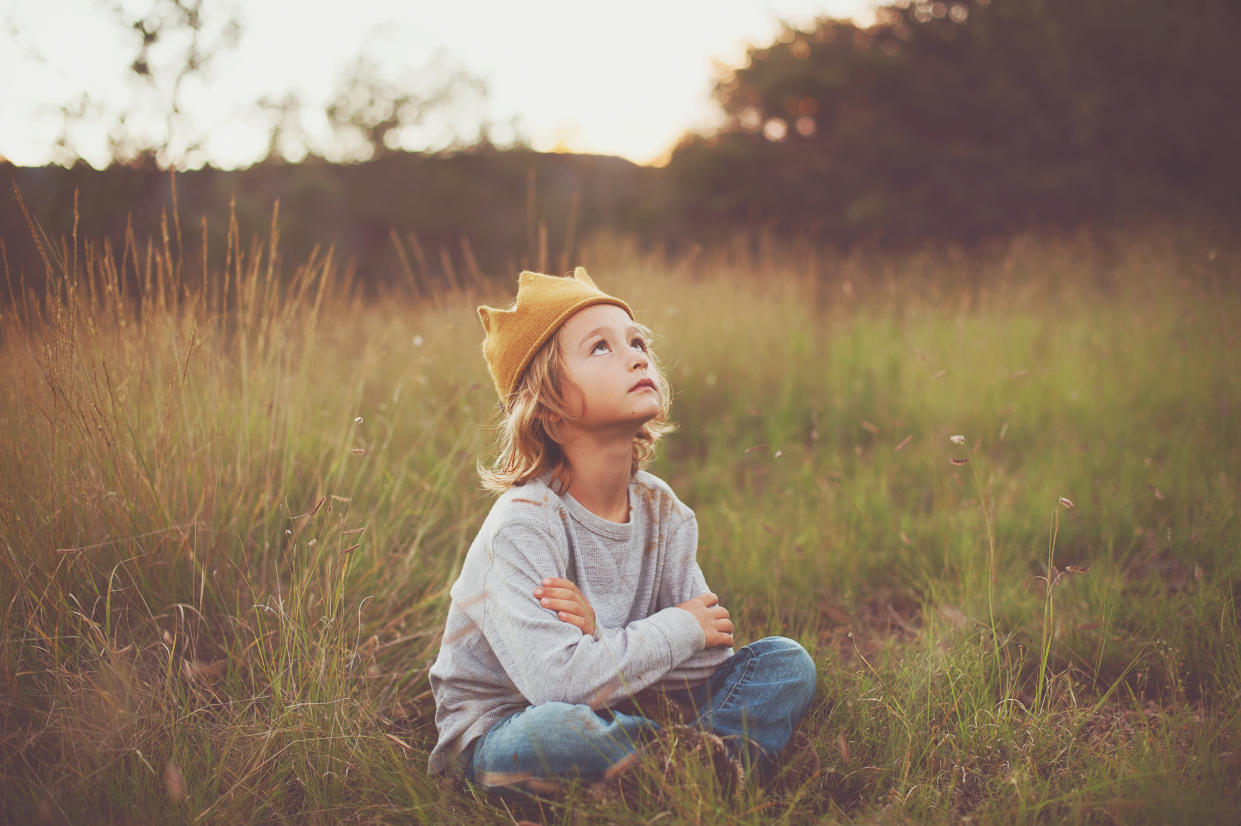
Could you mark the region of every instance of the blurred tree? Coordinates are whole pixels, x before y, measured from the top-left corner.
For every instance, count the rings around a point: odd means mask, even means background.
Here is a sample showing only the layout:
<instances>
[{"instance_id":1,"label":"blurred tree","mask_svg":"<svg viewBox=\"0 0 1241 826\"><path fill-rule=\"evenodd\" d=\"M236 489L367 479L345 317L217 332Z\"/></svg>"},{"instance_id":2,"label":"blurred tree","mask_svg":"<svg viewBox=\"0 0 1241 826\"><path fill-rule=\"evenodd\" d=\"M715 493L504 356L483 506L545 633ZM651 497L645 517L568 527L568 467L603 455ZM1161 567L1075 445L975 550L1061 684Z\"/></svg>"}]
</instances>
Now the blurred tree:
<instances>
[{"instance_id":1,"label":"blurred tree","mask_svg":"<svg viewBox=\"0 0 1241 826\"><path fill-rule=\"evenodd\" d=\"M120 25L132 50L128 68L134 98L125 106L114 111L83 94L81 99L61 106L62 128L56 144L57 160L70 163L82 156L76 135L102 125L107 133L108 158L127 164L170 166L201 163L201 145L207 136L187 115L186 93L209 78L213 65L239 42L242 30L239 9L223 0L152 0L136 12L133 5L117 2L112 8L113 17Z\"/></svg>"},{"instance_id":2,"label":"blurred tree","mask_svg":"<svg viewBox=\"0 0 1241 826\"><path fill-rule=\"evenodd\" d=\"M214 68L238 45L244 28L237 0L94 0L118 26L125 45L123 68L129 93L112 99L86 92L57 106L61 127L54 148L54 160L67 166L88 156L92 161L154 167L198 167L208 160L206 145L216 124L205 122L201 99ZM266 158L298 162L311 153L331 160L364 161L397 149L460 149L491 141L482 107L487 93L483 82L440 53L422 67L408 63L409 37L389 26L378 28L344 71L330 100L309 100L296 90L269 94L252 102L238 101L238 112L269 124ZM45 62L14 15L4 16L4 33L16 46L25 48L36 62ZM513 129L509 147L521 146L521 136Z\"/></svg>"},{"instance_id":3,"label":"blurred tree","mask_svg":"<svg viewBox=\"0 0 1241 826\"><path fill-rule=\"evenodd\" d=\"M342 77L332 100L326 105L326 115L331 131L331 145L324 147L324 156L334 160L357 161L375 159L397 149L462 147L482 141L481 114L471 110L486 98L486 86L482 80L453 65L445 53L440 52L422 69L412 69L401 59L380 60L378 46L373 40L349 65ZM405 45L397 46L403 54Z\"/></svg>"},{"instance_id":4,"label":"blurred tree","mask_svg":"<svg viewBox=\"0 0 1241 826\"><path fill-rule=\"evenodd\" d=\"M271 161L284 160L294 162L302 160L311 150L313 142L303 123L303 114L307 107L299 94L293 90L281 95L264 96L258 101L257 106L261 113L272 122L265 159Z\"/></svg>"},{"instance_id":5,"label":"blurred tree","mask_svg":"<svg viewBox=\"0 0 1241 826\"><path fill-rule=\"evenodd\" d=\"M669 170L685 216L700 227L726 219L815 232L836 238L974 237L1038 223L1070 223L1132 211L1241 206L1241 175L1232 155L1241 140L1241 116L1230 103L1241 94L1241 59L1230 43L1241 29L1241 5L1231 0L1200 0L1190 8L1153 0L923 0L878 8L876 24L864 29L843 21L820 19L807 32L789 28L770 46L749 49L747 64L719 78L715 92L728 121L716 135L689 137L675 151Z\"/></svg>"}]
</instances>

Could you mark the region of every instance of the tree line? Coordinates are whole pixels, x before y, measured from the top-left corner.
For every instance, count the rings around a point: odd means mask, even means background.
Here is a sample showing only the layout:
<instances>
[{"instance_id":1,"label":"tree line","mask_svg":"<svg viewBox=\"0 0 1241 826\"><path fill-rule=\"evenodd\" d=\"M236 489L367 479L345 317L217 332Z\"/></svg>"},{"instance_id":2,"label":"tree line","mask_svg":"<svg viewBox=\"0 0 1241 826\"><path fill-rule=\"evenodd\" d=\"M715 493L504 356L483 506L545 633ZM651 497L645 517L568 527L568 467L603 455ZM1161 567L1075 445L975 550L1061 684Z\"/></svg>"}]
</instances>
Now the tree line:
<instances>
[{"instance_id":1,"label":"tree line","mask_svg":"<svg viewBox=\"0 0 1241 826\"><path fill-rule=\"evenodd\" d=\"M862 28L845 21L821 19L806 31L788 27L775 43L750 49L745 65L719 79L714 94L727 115L727 125L716 134L691 136L678 147L670 165L677 210L693 225L759 224L839 239L975 238L1042 224L1069 224L1141 214L1235 213L1241 201L1241 106L1241 51L1234 47L1241 30L1241 5L1233 0L1198 0L1190 5L1144 0L918 0L879 7L874 26Z\"/></svg>"},{"instance_id":2,"label":"tree line","mask_svg":"<svg viewBox=\"0 0 1241 826\"><path fill-rule=\"evenodd\" d=\"M665 168L642 168L616 158L541 154L520 146L498 147L481 137L452 151L418 153L383 148L416 105L395 86L380 96L362 68L336 114L370 148L362 162L332 163L313 154L293 164L276 151L284 138L276 130L268 160L239 171L203 169L177 173L181 218L192 226L205 214L212 248L221 251L231 208L245 237L266 232L278 199L284 254L297 257L330 245L369 284L411 273L431 284L533 266L564 270L572 263L578 238L605 228L672 245L750 230L802 237L832 244L917 244L933 238L970 241L1042 226L1073 226L1156 214L1227 223L1241 213L1241 108L1241 54L1231 43L1241 31L1241 4L1228 0L1175 4L1146 0L922 0L879 6L873 26L822 17L804 29L787 27L774 42L749 49L745 64L719 77L714 94L727 119L720 130L684 137ZM153 235L171 204L170 180L146 152L101 170L76 165L27 170L0 163L0 177L21 189L31 214L53 236L106 237L118 248L129 225ZM0 196L0 235L8 270L38 280L42 269L15 198ZM149 40L156 26L144 23L135 29ZM140 52L133 71L152 71ZM452 104L449 92L426 105ZM180 10L187 0L165 0Z\"/></svg>"}]
</instances>

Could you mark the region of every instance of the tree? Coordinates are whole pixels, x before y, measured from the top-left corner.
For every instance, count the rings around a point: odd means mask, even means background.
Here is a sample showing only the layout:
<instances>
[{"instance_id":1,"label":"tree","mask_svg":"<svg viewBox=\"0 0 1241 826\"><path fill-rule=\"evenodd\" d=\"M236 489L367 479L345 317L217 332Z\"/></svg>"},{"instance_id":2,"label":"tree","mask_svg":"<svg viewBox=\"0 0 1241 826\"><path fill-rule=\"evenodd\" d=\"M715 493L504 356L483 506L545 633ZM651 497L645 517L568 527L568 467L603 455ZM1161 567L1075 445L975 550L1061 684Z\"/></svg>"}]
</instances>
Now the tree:
<instances>
[{"instance_id":1,"label":"tree","mask_svg":"<svg viewBox=\"0 0 1241 826\"><path fill-rule=\"evenodd\" d=\"M120 3L112 8L112 17L121 27L132 50L128 68L132 99L119 108L90 99L84 94L81 99L61 107L63 125L57 144L60 161L76 160L82 153L76 137L89 124L105 124L109 159L129 164L156 164L162 167L200 163L202 144L208 133L187 114L186 91L207 81L215 64L238 44L242 30L239 9L221 0L152 0L139 15Z\"/></svg>"},{"instance_id":2,"label":"tree","mask_svg":"<svg viewBox=\"0 0 1241 826\"><path fill-rule=\"evenodd\" d=\"M217 124L196 99L212 79L213 71L239 45L243 24L237 0L108 0L107 20L117 26L125 47L119 68L126 78L127 94L119 99L84 93L58 105L60 128L54 147L54 160L67 165L83 159L147 167L196 167L208 160L206 147ZM312 153L334 160L366 160L396 149L443 149L486 140L480 105L486 97L484 83L440 54L424 66L414 68L405 58L409 47L388 29L386 37L373 35L343 74L334 95L329 100L308 100L302 92L293 89L238 103L240 110L270 124L267 157L297 161ZM7 35L16 44L22 44L22 27L15 16L5 16Z\"/></svg>"},{"instance_id":3,"label":"tree","mask_svg":"<svg viewBox=\"0 0 1241 826\"><path fill-rule=\"evenodd\" d=\"M325 147L325 155L334 160L369 160L401 148L440 147L479 140L482 134L478 125L480 118L469 110L486 97L486 86L482 80L453 65L444 53L439 53L424 67L414 70L398 58L383 62L376 57L381 46L373 41L349 65L325 111L331 134L331 144ZM453 120L465 114L466 125ZM476 134L471 137L464 134L472 129Z\"/></svg>"},{"instance_id":4,"label":"tree","mask_svg":"<svg viewBox=\"0 0 1241 826\"><path fill-rule=\"evenodd\" d=\"M694 221L745 220L843 238L942 235L973 237L1042 222L1072 223L1126 211L1223 205L1236 210L1241 181L1231 157L1241 136L1241 117L1220 102L1236 99L1241 91L1241 65L1228 39L1241 29L1241 10L1230 0L1204 0L1190 8L1149 0L963 0L920 2L878 8L876 24L868 28L824 18L805 31L787 28L774 44L749 50L747 64L720 78L714 91L728 119L719 134L688 138L675 154L669 167Z\"/></svg>"}]
</instances>

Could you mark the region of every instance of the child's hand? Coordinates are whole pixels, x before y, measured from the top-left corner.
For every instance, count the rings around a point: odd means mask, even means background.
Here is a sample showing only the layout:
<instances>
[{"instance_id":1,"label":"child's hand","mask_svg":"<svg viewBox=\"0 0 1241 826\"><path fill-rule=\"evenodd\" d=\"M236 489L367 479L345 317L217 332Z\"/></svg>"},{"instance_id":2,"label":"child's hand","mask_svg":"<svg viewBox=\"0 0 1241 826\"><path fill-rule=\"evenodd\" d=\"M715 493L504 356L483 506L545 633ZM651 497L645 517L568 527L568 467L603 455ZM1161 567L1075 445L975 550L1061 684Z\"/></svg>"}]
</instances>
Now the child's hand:
<instances>
[{"instance_id":1,"label":"child's hand","mask_svg":"<svg viewBox=\"0 0 1241 826\"><path fill-rule=\"evenodd\" d=\"M697 619L704 632L706 639L705 648L733 645L733 624L729 618L729 611L720 604L718 598L714 593L707 593L694 598L677 606L687 611Z\"/></svg>"},{"instance_id":2,"label":"child's hand","mask_svg":"<svg viewBox=\"0 0 1241 826\"><path fill-rule=\"evenodd\" d=\"M558 619L579 628L584 635L593 635L595 631L595 613L587 600L576 585L570 580L555 577L542 579L541 587L534 589L534 596L539 599L541 606L556 612Z\"/></svg>"}]
</instances>

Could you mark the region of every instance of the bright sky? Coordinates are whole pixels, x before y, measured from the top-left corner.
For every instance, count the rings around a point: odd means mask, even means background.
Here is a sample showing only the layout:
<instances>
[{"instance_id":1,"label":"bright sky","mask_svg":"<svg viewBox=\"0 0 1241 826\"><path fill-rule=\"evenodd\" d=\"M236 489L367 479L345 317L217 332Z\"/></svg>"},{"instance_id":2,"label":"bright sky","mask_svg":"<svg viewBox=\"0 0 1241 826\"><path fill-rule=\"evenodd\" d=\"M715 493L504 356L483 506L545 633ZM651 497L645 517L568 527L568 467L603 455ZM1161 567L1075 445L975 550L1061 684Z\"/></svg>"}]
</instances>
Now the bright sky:
<instances>
[{"instance_id":1,"label":"bright sky","mask_svg":"<svg viewBox=\"0 0 1241 826\"><path fill-rule=\"evenodd\" d=\"M345 67L365 50L394 77L417 82L438 52L488 85L484 109L458 114L472 123L484 116L497 125L491 135L501 145L513 139L512 124L536 149L617 154L639 163L657 162L686 130L713 127L719 115L710 95L715 63L740 64L747 43L764 45L778 35L782 21L803 27L817 16L852 17L864 23L871 19L871 0L489 0L239 0L243 31L238 47L214 65L208 84L186 89L187 116L206 139L203 150L214 166L235 167L249 164L265 154L271 123L253 104L258 98L296 91L306 103L320 107L329 100ZM115 112L125 108L133 94L126 71L134 52L108 10L115 0L0 0L0 76L6 79L0 97L0 155L22 166L47 164L62 122L58 108L87 94L88 106ZM104 128L86 126L74 135L80 152L96 166L107 161ZM403 147L418 150L444 140L426 132L402 135ZM301 125L312 138L327 135L322 115L303 117ZM153 0L120 0L127 9L145 10ZM206 9L220 8L222 0L207 0Z\"/></svg>"}]
</instances>

